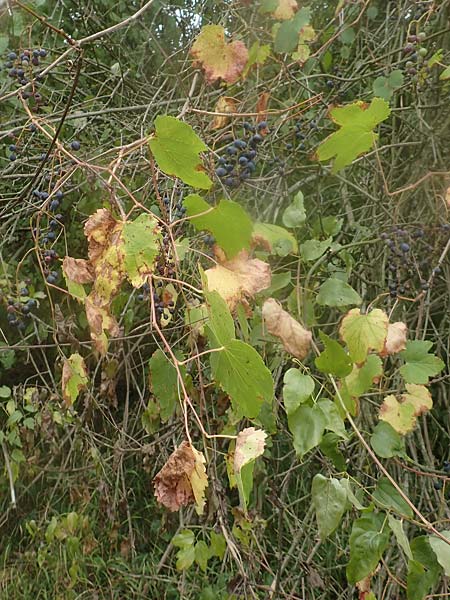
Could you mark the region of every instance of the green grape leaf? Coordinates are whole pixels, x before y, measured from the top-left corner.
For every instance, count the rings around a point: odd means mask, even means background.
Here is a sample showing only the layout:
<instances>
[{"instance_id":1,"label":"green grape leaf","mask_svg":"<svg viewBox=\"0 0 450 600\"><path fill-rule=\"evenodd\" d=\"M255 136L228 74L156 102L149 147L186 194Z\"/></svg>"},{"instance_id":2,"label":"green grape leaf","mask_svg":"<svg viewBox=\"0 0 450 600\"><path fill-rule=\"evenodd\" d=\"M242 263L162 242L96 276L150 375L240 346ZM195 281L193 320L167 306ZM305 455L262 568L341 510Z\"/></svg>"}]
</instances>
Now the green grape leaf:
<instances>
[{"instance_id":1,"label":"green grape leaf","mask_svg":"<svg viewBox=\"0 0 450 600\"><path fill-rule=\"evenodd\" d=\"M256 459L263 454L265 446L265 441L267 434L262 430L255 429L254 427L250 427L241 431L237 436L234 453L233 466L234 475L239 493L241 505L246 513L250 492L253 486L253 464ZM252 465L251 469L247 468Z\"/></svg>"},{"instance_id":2,"label":"green grape leaf","mask_svg":"<svg viewBox=\"0 0 450 600\"><path fill-rule=\"evenodd\" d=\"M383 372L382 366L382 362L379 356L373 354L368 356L366 361L362 366L354 365L352 372L345 378L345 383L348 393L353 397L359 397L371 389L375 380L381 376Z\"/></svg>"},{"instance_id":3,"label":"green grape leaf","mask_svg":"<svg viewBox=\"0 0 450 600\"><path fill-rule=\"evenodd\" d=\"M258 39L252 45L249 50L247 63L244 70L243 75L244 79L246 77L253 66L257 64L260 65L264 64L270 55L271 53L271 45L261 45Z\"/></svg>"},{"instance_id":4,"label":"green grape leaf","mask_svg":"<svg viewBox=\"0 0 450 600\"><path fill-rule=\"evenodd\" d=\"M325 240L321 241L315 239L311 239L306 241L300 245L300 254L304 261L314 261L321 257L331 245L332 241L331 236Z\"/></svg>"},{"instance_id":5,"label":"green grape leaf","mask_svg":"<svg viewBox=\"0 0 450 600\"><path fill-rule=\"evenodd\" d=\"M61 383L63 396L66 406L71 407L76 400L79 394L79 392L85 388L89 380L85 363L83 358L78 353L74 353L69 358L64 360L63 366Z\"/></svg>"},{"instance_id":6,"label":"green grape leaf","mask_svg":"<svg viewBox=\"0 0 450 600\"><path fill-rule=\"evenodd\" d=\"M346 461L343 455L338 446L341 439L339 436L334 433L330 432L324 435L321 441L319 446L322 453L331 460L333 464L338 471L342 472L346 470Z\"/></svg>"},{"instance_id":7,"label":"green grape leaf","mask_svg":"<svg viewBox=\"0 0 450 600\"><path fill-rule=\"evenodd\" d=\"M230 397L234 411L239 415L254 419L258 414L264 401L271 402L273 395L273 381L270 371L265 365L261 357L253 347L239 340L234 340L227 342L222 351L211 353L210 358L211 368L213 377L227 393Z\"/></svg>"},{"instance_id":8,"label":"green grape leaf","mask_svg":"<svg viewBox=\"0 0 450 600\"><path fill-rule=\"evenodd\" d=\"M441 73L439 77L440 80L443 81L450 79L450 66L447 66Z\"/></svg>"},{"instance_id":9,"label":"green grape leaf","mask_svg":"<svg viewBox=\"0 0 450 600\"><path fill-rule=\"evenodd\" d=\"M208 560L210 555L209 549L206 543L202 539L196 543L194 547L195 555L195 561L204 573L206 572Z\"/></svg>"},{"instance_id":10,"label":"green grape leaf","mask_svg":"<svg viewBox=\"0 0 450 600\"><path fill-rule=\"evenodd\" d=\"M195 539L194 533L190 530L184 529L186 530L182 530L173 536L171 542L175 547L183 549L188 547L194 545Z\"/></svg>"},{"instance_id":11,"label":"green grape leaf","mask_svg":"<svg viewBox=\"0 0 450 600\"><path fill-rule=\"evenodd\" d=\"M322 541L326 539L338 526L346 509L347 503L347 492L338 479L334 478L327 478L320 474L316 474L313 479L311 493L312 491L312 502L315 510L319 531L319 535Z\"/></svg>"},{"instance_id":12,"label":"green grape leaf","mask_svg":"<svg viewBox=\"0 0 450 600\"><path fill-rule=\"evenodd\" d=\"M320 338L324 344L325 348L315 360L315 365L321 372L331 374L340 377L344 377L352 371L353 364L349 356L341 345L321 331L319 331Z\"/></svg>"},{"instance_id":13,"label":"green grape leaf","mask_svg":"<svg viewBox=\"0 0 450 600\"><path fill-rule=\"evenodd\" d=\"M430 592L432 587L437 583L441 570L440 566L436 559L436 556L431 547L428 536L420 536L415 538L411 541L410 545L414 560L410 560L408 564L407 585L407 596L408 600L424 600L424 597Z\"/></svg>"},{"instance_id":14,"label":"green grape leaf","mask_svg":"<svg viewBox=\"0 0 450 600\"><path fill-rule=\"evenodd\" d=\"M294 228L302 226L306 220L306 212L304 206L304 199L303 194L300 190L295 196L292 202L285 210L282 217L283 225L289 228Z\"/></svg>"},{"instance_id":15,"label":"green grape leaf","mask_svg":"<svg viewBox=\"0 0 450 600\"><path fill-rule=\"evenodd\" d=\"M402 520L398 520L393 517L389 512L388 514L388 519L389 525L397 541L397 542L404 552L408 559L412 560L413 557L409 542L403 528L403 524Z\"/></svg>"},{"instance_id":16,"label":"green grape leaf","mask_svg":"<svg viewBox=\"0 0 450 600\"><path fill-rule=\"evenodd\" d=\"M448 543L441 539L435 535L430 536L429 541L431 547L436 556L438 562L441 566L447 576L450 576L450 531L443 531L439 532L448 540Z\"/></svg>"},{"instance_id":17,"label":"green grape leaf","mask_svg":"<svg viewBox=\"0 0 450 600\"><path fill-rule=\"evenodd\" d=\"M253 229L253 241L259 246L261 246L271 254L281 256L283 257L289 254L297 254L298 250L297 242L294 236L284 228L276 225L264 223L255 223Z\"/></svg>"},{"instance_id":18,"label":"green grape leaf","mask_svg":"<svg viewBox=\"0 0 450 600\"><path fill-rule=\"evenodd\" d=\"M124 267L128 278L133 286L137 288L142 286L153 271L156 258L160 250L160 242L162 238L156 219L151 215L147 213L142 213L133 221L125 222L122 229L124 260Z\"/></svg>"},{"instance_id":19,"label":"green grape leaf","mask_svg":"<svg viewBox=\"0 0 450 600\"><path fill-rule=\"evenodd\" d=\"M377 486L372 495L375 502L381 507L385 509L391 509L400 514L409 517L413 517L413 511L403 498L398 491L386 477L382 477L377 481Z\"/></svg>"},{"instance_id":20,"label":"green grape leaf","mask_svg":"<svg viewBox=\"0 0 450 600\"><path fill-rule=\"evenodd\" d=\"M404 438L388 423L381 420L376 426L373 431L370 442L373 449L378 456L382 458L390 458L396 456L407 458Z\"/></svg>"},{"instance_id":21,"label":"green grape leaf","mask_svg":"<svg viewBox=\"0 0 450 600\"><path fill-rule=\"evenodd\" d=\"M203 172L199 157L199 152L204 152L209 149L193 130L191 126L173 117L158 115L155 120L156 133L149 137L149 146L159 168L166 174L180 178L183 182L195 188L208 189L212 186L212 180Z\"/></svg>"},{"instance_id":22,"label":"green grape leaf","mask_svg":"<svg viewBox=\"0 0 450 600\"><path fill-rule=\"evenodd\" d=\"M376 78L373 83L372 87L374 96L383 98L388 101L389 101L393 94L396 89L400 88L403 84L404 79L403 74L401 70L397 69L397 70L392 71L388 77L381 76Z\"/></svg>"},{"instance_id":23,"label":"green grape leaf","mask_svg":"<svg viewBox=\"0 0 450 600\"><path fill-rule=\"evenodd\" d=\"M226 542L225 538L223 534L219 534L214 531L211 531L210 536L210 547L209 549L210 557L218 557L221 561L225 555L226 547Z\"/></svg>"},{"instance_id":24,"label":"green grape leaf","mask_svg":"<svg viewBox=\"0 0 450 600\"><path fill-rule=\"evenodd\" d=\"M401 374L407 383L422 384L427 384L430 377L437 375L445 366L444 362L433 354L428 353L433 343L429 341L414 340L407 342L405 350L398 355L406 362L399 369Z\"/></svg>"},{"instance_id":25,"label":"green grape leaf","mask_svg":"<svg viewBox=\"0 0 450 600\"><path fill-rule=\"evenodd\" d=\"M390 115L390 108L386 101L380 98L374 98L368 108L361 100L345 106L331 109L330 114L331 119L340 126L339 130L333 133L320 144L317 151L318 161L324 161L336 157L332 170L334 174L351 163L355 158L371 149L379 137L373 130L380 123Z\"/></svg>"},{"instance_id":26,"label":"green grape leaf","mask_svg":"<svg viewBox=\"0 0 450 600\"><path fill-rule=\"evenodd\" d=\"M337 407L335 403L328 399L320 399L317 403L324 415L325 419L325 429L333 432L338 435L342 438L347 439L344 422L341 417Z\"/></svg>"},{"instance_id":27,"label":"green grape leaf","mask_svg":"<svg viewBox=\"0 0 450 600\"><path fill-rule=\"evenodd\" d=\"M253 226L249 216L241 206L235 202L226 200L221 200L217 206L213 207L208 204L202 197L196 194L188 195L184 200L184 205L187 210L187 216L191 218L191 222L197 230L209 230L215 238L218 245L222 248L229 259L238 254L241 250L250 248Z\"/></svg>"},{"instance_id":28,"label":"green grape leaf","mask_svg":"<svg viewBox=\"0 0 450 600\"><path fill-rule=\"evenodd\" d=\"M303 7L296 13L292 19L286 20L277 28L274 44L274 51L280 53L289 53L295 50L298 44L299 36L302 29L309 24L311 17L311 9L308 7Z\"/></svg>"},{"instance_id":29,"label":"green grape leaf","mask_svg":"<svg viewBox=\"0 0 450 600\"><path fill-rule=\"evenodd\" d=\"M334 277L329 277L321 286L317 298L317 303L323 306L339 307L343 307L351 305L360 305L362 300L358 293L347 283Z\"/></svg>"},{"instance_id":30,"label":"green grape leaf","mask_svg":"<svg viewBox=\"0 0 450 600\"><path fill-rule=\"evenodd\" d=\"M161 421L165 422L174 414L179 398L179 383L176 369L161 349L157 349L153 354L149 362L150 380L150 387L159 404ZM182 364L179 368L184 380L186 377L186 368ZM182 360L182 355L177 352L177 359Z\"/></svg>"},{"instance_id":31,"label":"green grape leaf","mask_svg":"<svg viewBox=\"0 0 450 600\"><path fill-rule=\"evenodd\" d=\"M384 551L388 546L390 534L390 529L385 517L385 513L376 513L372 512L365 514L353 523L352 531L350 537L350 559L346 570L348 582L353 585L370 575L374 572Z\"/></svg>"},{"instance_id":32,"label":"green grape leaf","mask_svg":"<svg viewBox=\"0 0 450 600\"><path fill-rule=\"evenodd\" d=\"M189 569L189 568L193 563L195 559L195 549L194 544L185 548L179 550L176 555L177 560L176 563L176 569L180 571Z\"/></svg>"},{"instance_id":33,"label":"green grape leaf","mask_svg":"<svg viewBox=\"0 0 450 600\"><path fill-rule=\"evenodd\" d=\"M375 309L367 314L363 314L356 308L349 311L342 321L340 328L340 333L341 337L348 347L350 355L355 363L359 363L364 362L369 351L374 350L377 352L381 352L384 346L388 328L388 318L385 312L380 309Z\"/></svg>"},{"instance_id":34,"label":"green grape leaf","mask_svg":"<svg viewBox=\"0 0 450 600\"><path fill-rule=\"evenodd\" d=\"M214 291L204 293L207 302L208 314L208 320L207 325L208 329L212 334L214 339L212 339L214 347L224 346L235 339L235 329L234 322L227 305L225 301L218 292Z\"/></svg>"},{"instance_id":35,"label":"green grape leaf","mask_svg":"<svg viewBox=\"0 0 450 600\"><path fill-rule=\"evenodd\" d=\"M293 437L293 444L297 455L301 458L310 450L315 447L321 442L326 424L326 419L319 405L314 405L313 407L303 404L296 411L288 416L288 425Z\"/></svg>"},{"instance_id":36,"label":"green grape leaf","mask_svg":"<svg viewBox=\"0 0 450 600\"><path fill-rule=\"evenodd\" d=\"M315 384L313 379L307 375L303 375L297 368L291 368L284 374L283 399L287 414L289 415L295 412L300 406L302 404L308 400L314 391Z\"/></svg>"}]
</instances>

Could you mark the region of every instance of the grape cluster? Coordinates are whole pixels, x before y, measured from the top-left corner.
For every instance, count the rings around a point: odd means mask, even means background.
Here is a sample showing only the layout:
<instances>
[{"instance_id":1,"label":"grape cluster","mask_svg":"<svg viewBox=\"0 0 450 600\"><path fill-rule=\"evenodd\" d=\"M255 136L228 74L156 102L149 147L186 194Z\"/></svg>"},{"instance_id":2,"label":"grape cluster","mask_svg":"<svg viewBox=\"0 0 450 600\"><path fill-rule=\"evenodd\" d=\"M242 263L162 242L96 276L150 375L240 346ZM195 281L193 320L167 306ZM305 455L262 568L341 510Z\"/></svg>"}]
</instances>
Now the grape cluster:
<instances>
[{"instance_id":1,"label":"grape cluster","mask_svg":"<svg viewBox=\"0 0 450 600\"><path fill-rule=\"evenodd\" d=\"M441 270L439 266L435 266L443 241L442 237L448 235L450 227L447 223L440 226L425 228L417 226L408 230L396 227L391 228L389 232L382 233L380 237L384 242L388 250L388 287L390 296L394 298L416 289L426 291L434 280L440 274ZM429 242L435 240L434 246ZM415 281L418 275L419 281Z\"/></svg>"},{"instance_id":2,"label":"grape cluster","mask_svg":"<svg viewBox=\"0 0 450 600\"><path fill-rule=\"evenodd\" d=\"M407 58L405 65L406 71L408 75L413 76L417 75L419 68L426 69L426 65L424 62L428 52L427 48L420 45L427 37L424 32L420 32L416 35L412 34L408 36L407 43L403 48L403 53Z\"/></svg>"},{"instance_id":3,"label":"grape cluster","mask_svg":"<svg viewBox=\"0 0 450 600\"><path fill-rule=\"evenodd\" d=\"M64 197L64 192L58 189L52 196L46 191L35 189L33 192L33 196L41 200L46 201L48 212L53 214L49 215L47 227L43 229L41 225L38 232L36 228L33 233L40 238L39 243L43 260L45 265L44 270L44 274L48 283L53 285L57 283L60 274L55 269L55 263L59 258L57 251L53 248L47 246L52 246L57 239L59 232L63 226L64 221L64 217L61 213L57 212L60 208L61 201ZM40 237L41 231L43 235Z\"/></svg>"},{"instance_id":4,"label":"grape cluster","mask_svg":"<svg viewBox=\"0 0 450 600\"><path fill-rule=\"evenodd\" d=\"M243 126L244 132L243 137L234 139L226 148L224 154L219 157L215 173L226 187L233 188L237 187L244 181L251 177L256 168L257 150L264 139L263 135L267 132L268 125L266 121L261 121L256 127L248 122L244 122Z\"/></svg>"},{"instance_id":5,"label":"grape cluster","mask_svg":"<svg viewBox=\"0 0 450 600\"><path fill-rule=\"evenodd\" d=\"M26 49L19 53L12 51L8 53L3 67L8 71L8 76L17 82L21 86L25 85L33 79L33 91L23 90L22 96L25 100L32 97L38 107L42 102L42 95L37 91L42 79L39 72L35 72L35 68L40 66L41 60L47 56L47 51L42 48L38 49Z\"/></svg>"},{"instance_id":6,"label":"grape cluster","mask_svg":"<svg viewBox=\"0 0 450 600\"><path fill-rule=\"evenodd\" d=\"M161 318L167 310L169 314L173 314L175 310L175 303L170 296L164 292L164 285L162 281L158 280L155 283L155 287L152 292L155 308L156 320L160 324ZM150 294L150 285L146 283L141 287L141 292L137 295L137 299L139 302L148 301Z\"/></svg>"},{"instance_id":7,"label":"grape cluster","mask_svg":"<svg viewBox=\"0 0 450 600\"><path fill-rule=\"evenodd\" d=\"M24 287L19 290L18 297L15 299L10 296L7 300L7 320L10 326L16 328L20 331L24 331L27 325L27 321L31 318L33 311L37 308L38 304L34 298L29 297L29 291L27 287Z\"/></svg>"}]
</instances>

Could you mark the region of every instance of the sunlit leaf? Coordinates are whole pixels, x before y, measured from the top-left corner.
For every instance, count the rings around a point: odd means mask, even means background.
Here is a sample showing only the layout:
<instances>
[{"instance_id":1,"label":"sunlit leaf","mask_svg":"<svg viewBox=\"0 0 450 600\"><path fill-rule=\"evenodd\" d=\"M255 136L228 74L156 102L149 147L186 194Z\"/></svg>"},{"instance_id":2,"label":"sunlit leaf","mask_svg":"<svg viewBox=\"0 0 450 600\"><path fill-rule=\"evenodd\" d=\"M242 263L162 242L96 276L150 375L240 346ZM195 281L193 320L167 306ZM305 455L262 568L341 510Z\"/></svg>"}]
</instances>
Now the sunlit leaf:
<instances>
[{"instance_id":1,"label":"sunlit leaf","mask_svg":"<svg viewBox=\"0 0 450 600\"><path fill-rule=\"evenodd\" d=\"M335 173L351 163L355 158L371 149L378 138L378 134L374 133L374 128L388 117L390 113L389 105L382 98L374 98L369 106L360 101L341 107L330 109L330 118L341 128L333 133L320 144L317 151L318 161L325 161L335 157L335 161L331 172Z\"/></svg>"},{"instance_id":2,"label":"sunlit leaf","mask_svg":"<svg viewBox=\"0 0 450 600\"><path fill-rule=\"evenodd\" d=\"M340 333L341 337L348 347L350 355L355 362L360 363L364 361L369 351L374 350L379 353L382 349L387 335L388 322L388 318L385 312L379 309L375 309L367 314L362 314L359 309L352 309L347 314L342 321L340 328Z\"/></svg>"},{"instance_id":3,"label":"sunlit leaf","mask_svg":"<svg viewBox=\"0 0 450 600\"><path fill-rule=\"evenodd\" d=\"M185 183L195 188L209 189L213 183L203 171L199 156L199 152L204 152L209 149L193 130L191 126L171 116L158 115L155 120L155 132L149 139L149 146L159 168L166 174L178 177Z\"/></svg>"}]
</instances>

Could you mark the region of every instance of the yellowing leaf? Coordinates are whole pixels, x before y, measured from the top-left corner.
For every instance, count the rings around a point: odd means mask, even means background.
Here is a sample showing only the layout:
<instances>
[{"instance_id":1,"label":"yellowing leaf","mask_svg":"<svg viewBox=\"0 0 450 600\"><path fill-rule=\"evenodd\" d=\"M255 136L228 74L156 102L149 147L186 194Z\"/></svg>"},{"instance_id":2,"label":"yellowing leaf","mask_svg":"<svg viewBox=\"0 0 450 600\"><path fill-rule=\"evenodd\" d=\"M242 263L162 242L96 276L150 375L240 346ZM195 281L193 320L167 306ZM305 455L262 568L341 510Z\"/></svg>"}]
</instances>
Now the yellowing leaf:
<instances>
[{"instance_id":1,"label":"yellowing leaf","mask_svg":"<svg viewBox=\"0 0 450 600\"><path fill-rule=\"evenodd\" d=\"M243 430L238 434L234 454L234 469L236 473L239 473L244 466L263 454L267 435L263 430L258 430L253 427L250 427Z\"/></svg>"},{"instance_id":2,"label":"yellowing leaf","mask_svg":"<svg viewBox=\"0 0 450 600\"><path fill-rule=\"evenodd\" d=\"M189 478L194 496L196 505L196 511L199 515L203 514L204 507L206 502L205 495L205 491L208 485L208 481L205 466L204 467L206 461L204 455L193 447L192 448L195 460L194 468L190 474Z\"/></svg>"},{"instance_id":3,"label":"yellowing leaf","mask_svg":"<svg viewBox=\"0 0 450 600\"><path fill-rule=\"evenodd\" d=\"M64 401L67 407L71 407L77 398L80 391L85 388L88 382L87 370L83 358L77 353L73 353L68 359L64 360L62 372L62 391Z\"/></svg>"},{"instance_id":4,"label":"yellowing leaf","mask_svg":"<svg viewBox=\"0 0 450 600\"><path fill-rule=\"evenodd\" d=\"M299 37L299 42L297 50L292 54L292 59L301 63L303 63L309 58L310 54L310 49L308 43L315 39L316 33L313 27L307 24L301 31Z\"/></svg>"},{"instance_id":5,"label":"yellowing leaf","mask_svg":"<svg viewBox=\"0 0 450 600\"><path fill-rule=\"evenodd\" d=\"M155 134L149 138L150 149L159 167L164 173L178 177L185 183L193 187L203 189L210 189L212 182L203 170L198 153L207 151L208 147L204 143L196 134L191 126L171 116L158 115L155 120Z\"/></svg>"},{"instance_id":6,"label":"yellowing leaf","mask_svg":"<svg viewBox=\"0 0 450 600\"><path fill-rule=\"evenodd\" d=\"M407 327L405 323L400 321L400 322L393 323L388 325L387 336L385 342L384 347L380 354L382 356L390 355L398 353L406 348L407 334Z\"/></svg>"},{"instance_id":7,"label":"yellowing leaf","mask_svg":"<svg viewBox=\"0 0 450 600\"><path fill-rule=\"evenodd\" d=\"M247 62L248 56L248 52L245 44L241 41L234 41L228 44L225 39L225 31L223 27L219 25L205 25L202 29L199 35L193 45L190 52L195 60L204 70L207 83L213 83L220 78L228 83L234 83L240 76Z\"/></svg>"},{"instance_id":8,"label":"yellowing leaf","mask_svg":"<svg viewBox=\"0 0 450 600\"><path fill-rule=\"evenodd\" d=\"M330 112L330 117L336 124L340 125L340 129L329 136L319 145L317 152L318 160L323 161L336 157L332 170L335 173L352 162L355 158L371 149L378 138L378 134L373 131L375 127L389 116L390 110L388 103L380 98L374 98L369 106L360 100L342 107L332 108Z\"/></svg>"},{"instance_id":9,"label":"yellowing leaf","mask_svg":"<svg viewBox=\"0 0 450 600\"><path fill-rule=\"evenodd\" d=\"M134 220L124 223L122 233L123 238L124 268L127 276L131 283L135 287L141 287L146 281L148 277L153 271L154 264L159 251L159 242L161 239L160 231L155 218L147 213L143 213Z\"/></svg>"},{"instance_id":10,"label":"yellowing leaf","mask_svg":"<svg viewBox=\"0 0 450 600\"><path fill-rule=\"evenodd\" d=\"M382 351L387 336L388 322L388 318L385 312L379 309L375 309L367 314L361 314L360 310L356 308L349 311L342 321L340 328L340 334L343 341L347 344L351 357L355 363L360 363L364 362L369 351L373 350L379 353Z\"/></svg>"},{"instance_id":11,"label":"yellowing leaf","mask_svg":"<svg viewBox=\"0 0 450 600\"><path fill-rule=\"evenodd\" d=\"M282 309L281 305L273 298L269 298L264 303L262 311L263 317L267 327L268 332L280 339L286 351L302 361L305 358L309 351L312 337L311 333L307 330L290 315Z\"/></svg>"},{"instance_id":12,"label":"yellowing leaf","mask_svg":"<svg viewBox=\"0 0 450 600\"><path fill-rule=\"evenodd\" d=\"M387 396L380 407L379 418L392 426L394 430L403 435L413 430L416 423L416 417L428 411L432 406L432 401L430 393L424 386L412 384L406 384L407 393L402 395L400 401L400 403L394 395Z\"/></svg>"},{"instance_id":13,"label":"yellowing leaf","mask_svg":"<svg viewBox=\"0 0 450 600\"><path fill-rule=\"evenodd\" d=\"M195 502L197 511L201 514L205 502L204 493L208 484L204 464L205 460L203 454L199 452L185 440L170 456L165 464L155 477L153 481L155 488L155 495L158 501L171 511L177 511L182 506Z\"/></svg>"},{"instance_id":14,"label":"yellowing leaf","mask_svg":"<svg viewBox=\"0 0 450 600\"><path fill-rule=\"evenodd\" d=\"M245 303L259 292L269 287L271 283L271 274L270 265L258 259L249 259L248 254L244 251L231 260L205 271L209 290L218 292L227 303L231 312L235 309L238 303L243 301Z\"/></svg>"},{"instance_id":15,"label":"yellowing leaf","mask_svg":"<svg viewBox=\"0 0 450 600\"><path fill-rule=\"evenodd\" d=\"M280 20L286 20L291 19L294 15L298 8L298 4L296 0L278 0L278 5L275 11L272 13L274 18Z\"/></svg>"},{"instance_id":16,"label":"yellowing leaf","mask_svg":"<svg viewBox=\"0 0 450 600\"><path fill-rule=\"evenodd\" d=\"M214 112L221 113L235 113L238 105L238 101L234 98L226 96L221 96L216 103ZM215 115L212 127L214 129L220 129L224 127L229 123L230 119L228 116L221 114Z\"/></svg>"}]
</instances>

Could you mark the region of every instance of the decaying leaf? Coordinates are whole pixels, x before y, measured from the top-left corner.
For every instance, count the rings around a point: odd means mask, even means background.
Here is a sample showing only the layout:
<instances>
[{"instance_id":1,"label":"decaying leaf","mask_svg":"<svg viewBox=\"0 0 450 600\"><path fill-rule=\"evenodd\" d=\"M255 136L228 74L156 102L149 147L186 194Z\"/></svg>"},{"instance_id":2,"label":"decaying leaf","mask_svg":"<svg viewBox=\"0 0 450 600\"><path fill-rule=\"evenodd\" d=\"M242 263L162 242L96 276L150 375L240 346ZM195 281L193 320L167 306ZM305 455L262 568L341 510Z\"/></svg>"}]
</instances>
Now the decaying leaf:
<instances>
[{"instance_id":1,"label":"decaying leaf","mask_svg":"<svg viewBox=\"0 0 450 600\"><path fill-rule=\"evenodd\" d=\"M288 20L292 18L298 8L298 4L296 0L278 0L278 6L272 14L275 19L282 20Z\"/></svg>"},{"instance_id":2,"label":"decaying leaf","mask_svg":"<svg viewBox=\"0 0 450 600\"><path fill-rule=\"evenodd\" d=\"M91 266L89 261L82 259L77 259L67 256L66 256L63 261L62 267L67 277L72 281L79 284L85 284L93 282L93 275Z\"/></svg>"},{"instance_id":3,"label":"decaying leaf","mask_svg":"<svg viewBox=\"0 0 450 600\"><path fill-rule=\"evenodd\" d=\"M80 391L86 387L88 380L87 370L83 358L78 353L74 353L69 358L64 360L62 372L62 379L61 381L63 397L65 403L67 407L71 407L77 398Z\"/></svg>"},{"instance_id":4,"label":"decaying leaf","mask_svg":"<svg viewBox=\"0 0 450 600\"><path fill-rule=\"evenodd\" d=\"M271 283L271 274L270 265L258 259L250 259L246 251L242 251L240 254L230 261L225 261L212 268L205 271L209 290L218 292L227 303L230 311L233 311L240 301L247 305L247 301L255 296L255 294L269 287Z\"/></svg>"},{"instance_id":5,"label":"decaying leaf","mask_svg":"<svg viewBox=\"0 0 450 600\"><path fill-rule=\"evenodd\" d=\"M450 186L449 186L446 191L445 199L447 207L449 207L450 209Z\"/></svg>"},{"instance_id":6,"label":"decaying leaf","mask_svg":"<svg viewBox=\"0 0 450 600\"><path fill-rule=\"evenodd\" d=\"M303 64L310 56L310 49L308 43L313 41L316 37L316 33L313 27L307 24L301 31L299 35L299 41L297 49L292 55L292 59L298 61Z\"/></svg>"},{"instance_id":7,"label":"decaying leaf","mask_svg":"<svg viewBox=\"0 0 450 600\"><path fill-rule=\"evenodd\" d=\"M91 337L97 350L102 354L106 354L108 342L106 332L113 337L117 337L120 333L119 325L110 311L111 303L119 291L124 279L128 278L136 288L143 284L152 270L158 251L158 241L160 237L160 231L154 218L146 213L138 216L134 221L118 221L109 210L102 208L89 217L85 224L84 232L88 242L88 260L65 257L63 264L63 269L70 293L79 300L84 301L87 319L91 332ZM86 283L92 283L92 289L87 297L82 285Z\"/></svg>"},{"instance_id":8,"label":"decaying leaf","mask_svg":"<svg viewBox=\"0 0 450 600\"><path fill-rule=\"evenodd\" d=\"M221 96L216 103L214 112L221 113L235 113L238 105L238 101L234 98L226 96ZM224 127L229 123L230 119L227 115L219 114L215 115L212 126L213 129L220 129Z\"/></svg>"},{"instance_id":9,"label":"decaying leaf","mask_svg":"<svg viewBox=\"0 0 450 600\"><path fill-rule=\"evenodd\" d=\"M395 354L405 349L406 348L407 334L407 327L405 323L400 321L388 325L387 335L383 349L380 353L381 356L383 356Z\"/></svg>"},{"instance_id":10,"label":"decaying leaf","mask_svg":"<svg viewBox=\"0 0 450 600\"><path fill-rule=\"evenodd\" d=\"M240 432L237 437L234 453L234 459L233 463L235 472L239 473L244 466L263 454L265 446L265 441L267 434L262 430L255 429L254 427L249 427Z\"/></svg>"},{"instance_id":11,"label":"decaying leaf","mask_svg":"<svg viewBox=\"0 0 450 600\"><path fill-rule=\"evenodd\" d=\"M307 330L282 308L280 304L273 298L269 298L264 303L262 311L264 320L266 324L268 332L277 337L281 340L286 351L302 361L305 358L309 351L312 338L311 332Z\"/></svg>"},{"instance_id":12,"label":"decaying leaf","mask_svg":"<svg viewBox=\"0 0 450 600\"><path fill-rule=\"evenodd\" d=\"M204 465L205 461L204 455L191 446L188 442L184 441L171 455L165 464L153 480L157 501L173 512L195 501L197 513L202 514L205 502L205 490L208 484L207 477Z\"/></svg>"},{"instance_id":13,"label":"decaying leaf","mask_svg":"<svg viewBox=\"0 0 450 600\"><path fill-rule=\"evenodd\" d=\"M407 393L401 395L400 401L393 395L387 396L380 407L379 415L379 419L387 422L399 433L403 435L414 429L416 422L416 417L426 412L432 408L432 399L430 393L427 388L421 385L410 384L406 384Z\"/></svg>"},{"instance_id":14,"label":"decaying leaf","mask_svg":"<svg viewBox=\"0 0 450 600\"><path fill-rule=\"evenodd\" d=\"M205 25L202 29L199 35L193 45L190 52L196 63L203 67L207 83L213 83L221 78L228 83L234 83L240 76L247 62L248 56L248 52L245 44L241 41L226 42L224 28L219 25Z\"/></svg>"},{"instance_id":15,"label":"decaying leaf","mask_svg":"<svg viewBox=\"0 0 450 600\"><path fill-rule=\"evenodd\" d=\"M257 122L266 121L268 115L267 111L268 105L270 98L270 92L264 92L259 95L258 100L256 106L256 111L258 114L257 118ZM264 135L268 132L265 128L259 131Z\"/></svg>"}]
</instances>

